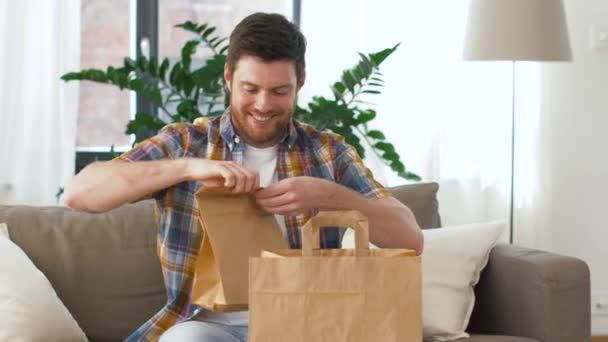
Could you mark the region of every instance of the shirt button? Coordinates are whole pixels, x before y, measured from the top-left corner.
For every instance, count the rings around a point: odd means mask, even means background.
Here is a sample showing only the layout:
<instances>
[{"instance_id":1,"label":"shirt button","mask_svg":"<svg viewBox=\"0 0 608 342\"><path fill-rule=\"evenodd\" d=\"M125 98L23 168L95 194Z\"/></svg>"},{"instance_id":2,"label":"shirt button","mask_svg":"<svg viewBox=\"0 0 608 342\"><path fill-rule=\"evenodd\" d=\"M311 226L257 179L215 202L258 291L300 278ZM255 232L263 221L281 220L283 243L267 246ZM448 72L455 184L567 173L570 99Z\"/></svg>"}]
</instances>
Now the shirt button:
<instances>
[{"instance_id":1,"label":"shirt button","mask_svg":"<svg viewBox=\"0 0 608 342\"><path fill-rule=\"evenodd\" d=\"M240 143L240 140L238 136L237 137L236 136L234 140L237 144Z\"/></svg>"}]
</instances>

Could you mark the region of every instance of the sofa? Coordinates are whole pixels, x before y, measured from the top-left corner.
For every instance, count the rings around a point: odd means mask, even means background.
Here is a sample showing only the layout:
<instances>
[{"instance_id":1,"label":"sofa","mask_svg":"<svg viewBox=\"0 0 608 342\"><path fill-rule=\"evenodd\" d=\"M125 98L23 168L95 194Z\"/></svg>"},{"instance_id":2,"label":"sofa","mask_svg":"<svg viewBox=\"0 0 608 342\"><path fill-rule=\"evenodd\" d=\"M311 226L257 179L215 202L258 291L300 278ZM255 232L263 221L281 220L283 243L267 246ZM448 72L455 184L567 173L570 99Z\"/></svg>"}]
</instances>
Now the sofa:
<instances>
[{"instance_id":1,"label":"sofa","mask_svg":"<svg viewBox=\"0 0 608 342\"><path fill-rule=\"evenodd\" d=\"M120 207L106 213L94 214L74 211L65 207L0 206L0 222L6 222L10 230L11 239L20 246L34 263L47 277L62 301L91 341L121 341L161 308L166 299L160 264L156 254L156 221L152 201L143 201ZM590 338L590 291L589 270L583 260L512 245L500 244L492 249L489 260L475 288L476 301L468 329L471 342L588 342ZM423 230L441 227L436 195L438 188L437 183L421 183L391 188L392 195L410 207Z\"/></svg>"}]
</instances>

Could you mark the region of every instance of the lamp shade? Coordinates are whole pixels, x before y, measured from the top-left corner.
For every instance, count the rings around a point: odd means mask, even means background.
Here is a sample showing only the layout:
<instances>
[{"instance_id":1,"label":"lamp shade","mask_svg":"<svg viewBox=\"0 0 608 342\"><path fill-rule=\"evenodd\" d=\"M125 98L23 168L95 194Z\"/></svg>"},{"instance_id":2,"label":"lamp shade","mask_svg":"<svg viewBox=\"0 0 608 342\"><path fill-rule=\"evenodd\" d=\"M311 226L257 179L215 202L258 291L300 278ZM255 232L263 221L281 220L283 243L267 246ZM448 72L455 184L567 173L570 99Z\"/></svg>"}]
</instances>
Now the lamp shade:
<instances>
[{"instance_id":1,"label":"lamp shade","mask_svg":"<svg viewBox=\"0 0 608 342\"><path fill-rule=\"evenodd\" d=\"M568 61L572 59L569 41L568 32L562 0L471 0L469 12L463 59L471 61Z\"/></svg>"}]
</instances>

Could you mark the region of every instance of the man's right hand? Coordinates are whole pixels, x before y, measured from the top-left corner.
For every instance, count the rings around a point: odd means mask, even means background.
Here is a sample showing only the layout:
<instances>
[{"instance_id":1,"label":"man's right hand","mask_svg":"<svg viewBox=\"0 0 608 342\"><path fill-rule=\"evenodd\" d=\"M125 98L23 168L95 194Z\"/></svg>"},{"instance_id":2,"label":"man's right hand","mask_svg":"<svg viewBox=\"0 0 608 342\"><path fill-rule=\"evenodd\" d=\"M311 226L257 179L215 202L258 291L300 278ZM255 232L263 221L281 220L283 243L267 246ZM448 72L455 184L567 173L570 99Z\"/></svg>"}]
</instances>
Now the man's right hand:
<instances>
[{"instance_id":1,"label":"man's right hand","mask_svg":"<svg viewBox=\"0 0 608 342\"><path fill-rule=\"evenodd\" d=\"M250 169L233 161L222 161L194 158L183 158L186 165L186 173L188 179L201 181L205 186L218 187L222 186L233 188L232 193L252 193L259 188L259 174L257 170Z\"/></svg>"},{"instance_id":2,"label":"man's right hand","mask_svg":"<svg viewBox=\"0 0 608 342\"><path fill-rule=\"evenodd\" d=\"M192 180L202 181L205 186L224 186L233 188L233 193L252 193L259 188L259 176L257 171L246 168L232 161L219 161L195 158L181 158L150 161L114 161L94 162L86 167L70 181L66 188L65 197L65 203L73 209L97 212L104 212L128 203L152 196L158 191L169 187L180 182Z\"/></svg>"}]
</instances>

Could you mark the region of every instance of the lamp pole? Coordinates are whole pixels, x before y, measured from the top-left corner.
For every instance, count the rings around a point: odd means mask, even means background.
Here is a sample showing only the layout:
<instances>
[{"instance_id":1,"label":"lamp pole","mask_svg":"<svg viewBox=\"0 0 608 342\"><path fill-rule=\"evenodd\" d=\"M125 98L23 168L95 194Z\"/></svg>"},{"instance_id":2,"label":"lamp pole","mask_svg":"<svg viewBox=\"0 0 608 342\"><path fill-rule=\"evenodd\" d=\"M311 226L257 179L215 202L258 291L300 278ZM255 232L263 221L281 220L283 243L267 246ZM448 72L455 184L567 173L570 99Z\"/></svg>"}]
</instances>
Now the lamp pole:
<instances>
[{"instance_id":1,"label":"lamp pole","mask_svg":"<svg viewBox=\"0 0 608 342\"><path fill-rule=\"evenodd\" d=\"M510 219L509 240L510 244L513 244L514 230L514 189L515 157L515 100L516 68L516 61L512 61L512 116L511 139L511 174L510 209Z\"/></svg>"}]
</instances>

